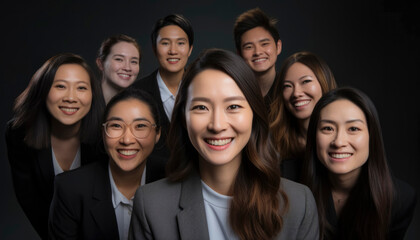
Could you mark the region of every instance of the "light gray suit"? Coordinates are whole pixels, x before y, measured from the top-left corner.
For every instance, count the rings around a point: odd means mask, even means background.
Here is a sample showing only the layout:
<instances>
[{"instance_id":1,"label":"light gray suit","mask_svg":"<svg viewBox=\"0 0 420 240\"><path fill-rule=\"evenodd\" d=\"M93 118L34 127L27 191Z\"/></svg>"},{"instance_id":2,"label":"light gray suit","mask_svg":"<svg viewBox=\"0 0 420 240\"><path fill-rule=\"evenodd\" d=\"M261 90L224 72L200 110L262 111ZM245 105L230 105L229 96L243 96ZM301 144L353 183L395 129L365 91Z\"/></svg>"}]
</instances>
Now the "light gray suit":
<instances>
[{"instance_id":1,"label":"light gray suit","mask_svg":"<svg viewBox=\"0 0 420 240\"><path fill-rule=\"evenodd\" d=\"M193 173L185 181L174 183L165 179L149 184L143 186L136 192L130 228L129 239L155 239L159 240L174 239L189 239L196 240L209 239L201 182L197 173ZM306 239L310 240L317 239L319 235L318 218L316 206L313 196L309 189L305 186L282 178L282 187L288 196L289 202L289 208L287 214L283 217L284 223L281 231L275 239Z\"/></svg>"}]
</instances>

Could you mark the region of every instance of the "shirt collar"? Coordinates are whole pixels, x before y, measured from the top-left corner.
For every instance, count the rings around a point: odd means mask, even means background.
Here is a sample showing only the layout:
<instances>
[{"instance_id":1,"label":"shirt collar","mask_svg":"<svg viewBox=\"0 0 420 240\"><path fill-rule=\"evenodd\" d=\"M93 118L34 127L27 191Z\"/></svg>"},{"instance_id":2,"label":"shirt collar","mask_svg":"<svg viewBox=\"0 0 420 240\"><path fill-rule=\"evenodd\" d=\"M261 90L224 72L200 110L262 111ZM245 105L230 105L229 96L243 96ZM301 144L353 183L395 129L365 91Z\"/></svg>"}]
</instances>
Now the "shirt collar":
<instances>
[{"instance_id":1,"label":"shirt collar","mask_svg":"<svg viewBox=\"0 0 420 240\"><path fill-rule=\"evenodd\" d=\"M158 71L156 76L159 89L161 96L162 102L164 102L170 98L175 98L175 97L170 91L167 87L162 78L159 71Z\"/></svg>"}]
</instances>

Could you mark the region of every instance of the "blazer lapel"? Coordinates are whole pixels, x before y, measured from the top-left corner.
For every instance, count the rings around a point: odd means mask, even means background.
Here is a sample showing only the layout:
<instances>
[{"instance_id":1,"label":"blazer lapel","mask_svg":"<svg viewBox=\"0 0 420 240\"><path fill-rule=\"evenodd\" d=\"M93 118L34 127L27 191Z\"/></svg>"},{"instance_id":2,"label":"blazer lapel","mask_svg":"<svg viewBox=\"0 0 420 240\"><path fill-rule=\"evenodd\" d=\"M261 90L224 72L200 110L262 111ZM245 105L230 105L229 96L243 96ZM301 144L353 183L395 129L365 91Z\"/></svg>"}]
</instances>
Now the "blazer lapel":
<instances>
[{"instance_id":1,"label":"blazer lapel","mask_svg":"<svg viewBox=\"0 0 420 240\"><path fill-rule=\"evenodd\" d=\"M202 188L200 179L198 173L194 172L189 178L182 183L181 191L180 204L181 211L179 212L177 216L180 238L184 240L187 239L209 239L208 229L207 224L204 202L202 194Z\"/></svg>"},{"instance_id":2,"label":"blazer lapel","mask_svg":"<svg viewBox=\"0 0 420 240\"><path fill-rule=\"evenodd\" d=\"M99 229L103 232L104 236L108 239L119 239L118 227L114 210L112 203L112 196L108 172L107 164L101 164L100 171L95 179L92 197L95 204L91 207L91 213Z\"/></svg>"},{"instance_id":3,"label":"blazer lapel","mask_svg":"<svg viewBox=\"0 0 420 240\"><path fill-rule=\"evenodd\" d=\"M37 164L40 170L41 175L45 185L44 185L48 191L47 190L48 197L51 201L54 188L54 178L55 176L52 157L52 150L50 146L49 148L45 148L40 150L38 153Z\"/></svg>"}]
</instances>

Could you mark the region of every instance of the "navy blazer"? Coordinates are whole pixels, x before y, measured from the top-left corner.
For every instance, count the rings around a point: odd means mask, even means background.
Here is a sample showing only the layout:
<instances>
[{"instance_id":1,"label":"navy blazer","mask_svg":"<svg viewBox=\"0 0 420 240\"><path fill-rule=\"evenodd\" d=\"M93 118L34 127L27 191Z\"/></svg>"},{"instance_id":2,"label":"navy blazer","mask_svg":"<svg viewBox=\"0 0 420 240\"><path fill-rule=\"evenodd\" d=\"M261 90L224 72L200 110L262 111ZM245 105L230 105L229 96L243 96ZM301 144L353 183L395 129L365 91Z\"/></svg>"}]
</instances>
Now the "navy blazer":
<instances>
[{"instance_id":1,"label":"navy blazer","mask_svg":"<svg viewBox=\"0 0 420 240\"><path fill-rule=\"evenodd\" d=\"M5 133L8 159L11 167L13 185L16 197L25 214L36 231L42 239L47 239L48 235L48 217L50 204L53 196L54 182L55 177L52 157L52 151L51 147L39 150L29 147L23 141L25 134L24 128L12 129L11 125L12 121L8 121ZM81 165L85 165L96 160L101 153L89 146L81 143Z\"/></svg>"},{"instance_id":2,"label":"navy blazer","mask_svg":"<svg viewBox=\"0 0 420 240\"><path fill-rule=\"evenodd\" d=\"M144 90L152 95L158 106L158 112L160 121L161 129L161 136L152 153L149 155L147 164L152 170L153 168L155 172L146 174L146 182L152 182L161 179L165 177L165 167L170 155L169 148L167 142L167 137L169 130L170 124L170 120L167 116L161 99L161 95L159 89L158 83L156 78L158 70L155 70L152 74L133 83L130 87L132 88Z\"/></svg>"},{"instance_id":3,"label":"navy blazer","mask_svg":"<svg viewBox=\"0 0 420 240\"><path fill-rule=\"evenodd\" d=\"M171 182L165 179L140 187L136 192L130 227L129 239L173 239L194 240L198 239L202 240L209 239L209 231L207 224L204 202L202 192L202 184L198 173L193 172L188 178L181 182ZM304 239L313 240L319 238L319 230L317 209L314 198L309 188L301 184L290 181L286 179L281 179L281 186L287 195L289 202L289 207L287 212L283 217L283 224L281 232L274 239Z\"/></svg>"}]
</instances>

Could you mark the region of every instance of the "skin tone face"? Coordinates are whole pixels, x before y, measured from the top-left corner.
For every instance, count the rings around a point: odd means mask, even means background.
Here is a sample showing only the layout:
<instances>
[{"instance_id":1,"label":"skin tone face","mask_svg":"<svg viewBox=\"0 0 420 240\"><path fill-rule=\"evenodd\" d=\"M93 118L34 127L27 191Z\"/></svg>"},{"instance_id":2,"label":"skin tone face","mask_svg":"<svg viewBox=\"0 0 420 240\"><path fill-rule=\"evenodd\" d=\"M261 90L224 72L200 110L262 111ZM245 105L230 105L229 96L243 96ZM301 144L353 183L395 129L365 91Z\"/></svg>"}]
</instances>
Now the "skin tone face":
<instances>
[{"instance_id":1,"label":"skin tone face","mask_svg":"<svg viewBox=\"0 0 420 240\"><path fill-rule=\"evenodd\" d=\"M183 72L188 60L188 58L191 54L192 48L189 43L187 34L179 27L175 25L170 25L164 27L160 29L159 34L156 41L156 54L160 67L160 72L165 72L176 73Z\"/></svg>"},{"instance_id":2,"label":"skin tone face","mask_svg":"<svg viewBox=\"0 0 420 240\"><path fill-rule=\"evenodd\" d=\"M202 176L206 174L204 171L210 172L213 171L230 177L235 174L240 165L243 149L248 142L251 134L253 116L253 112L244 95L232 78L226 74L218 70L208 69L198 74L193 80L188 89L188 96L185 111L186 123L187 129L191 143L199 153L200 171Z\"/></svg>"},{"instance_id":3,"label":"skin tone face","mask_svg":"<svg viewBox=\"0 0 420 240\"><path fill-rule=\"evenodd\" d=\"M347 100L337 100L324 107L321 111L319 124L318 125L316 138L317 144L317 154L319 159L325 167L329 170L331 175L337 177L356 180L359 174L362 165L366 163L369 155L369 135L368 128L365 116L362 110L353 103Z\"/></svg>"},{"instance_id":4,"label":"skin tone face","mask_svg":"<svg viewBox=\"0 0 420 240\"><path fill-rule=\"evenodd\" d=\"M110 85L117 89L122 89L126 88L132 84L136 79L138 75L139 71L139 58L140 58L138 49L131 43L122 41L117 43L112 46L109 54L103 63L98 63L100 68L103 72L105 79L108 83Z\"/></svg>"},{"instance_id":5,"label":"skin tone face","mask_svg":"<svg viewBox=\"0 0 420 240\"><path fill-rule=\"evenodd\" d=\"M251 67L254 72L259 73L264 73L268 71L275 71L275 65L277 58L281 51L281 42L280 40L276 43L271 35L267 30L262 27L257 27L247 31L242 35L241 40L241 54L247 64Z\"/></svg>"},{"instance_id":6,"label":"skin tone face","mask_svg":"<svg viewBox=\"0 0 420 240\"><path fill-rule=\"evenodd\" d=\"M109 137L107 134L103 133L105 147L110 158L110 164L112 172L142 172L146 163L146 159L152 151L160 136L160 131L156 132L155 128L152 128L148 136L140 139L134 136L132 131L129 125L134 122L134 127L145 127L144 125L140 125L139 122L147 122L151 124L155 124L154 118L153 118L148 105L136 99L128 99L116 103L111 109L107 117L107 122L112 122L109 127L116 128L122 128L125 122L126 126L125 133L119 137L113 138Z\"/></svg>"},{"instance_id":7,"label":"skin tone face","mask_svg":"<svg viewBox=\"0 0 420 240\"><path fill-rule=\"evenodd\" d=\"M299 121L304 122L309 122L309 119L315 106L318 101L322 96L322 89L319 82L317 78L311 69L302 63L296 62L287 71L283 85L283 98L286 107Z\"/></svg>"},{"instance_id":8,"label":"skin tone face","mask_svg":"<svg viewBox=\"0 0 420 240\"><path fill-rule=\"evenodd\" d=\"M47 108L55 122L65 125L75 125L80 126L81 120L90 111L92 100L92 93L89 74L87 72L83 67L77 64L63 64L58 68L46 101Z\"/></svg>"}]
</instances>

